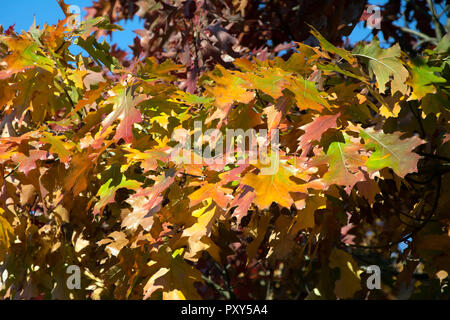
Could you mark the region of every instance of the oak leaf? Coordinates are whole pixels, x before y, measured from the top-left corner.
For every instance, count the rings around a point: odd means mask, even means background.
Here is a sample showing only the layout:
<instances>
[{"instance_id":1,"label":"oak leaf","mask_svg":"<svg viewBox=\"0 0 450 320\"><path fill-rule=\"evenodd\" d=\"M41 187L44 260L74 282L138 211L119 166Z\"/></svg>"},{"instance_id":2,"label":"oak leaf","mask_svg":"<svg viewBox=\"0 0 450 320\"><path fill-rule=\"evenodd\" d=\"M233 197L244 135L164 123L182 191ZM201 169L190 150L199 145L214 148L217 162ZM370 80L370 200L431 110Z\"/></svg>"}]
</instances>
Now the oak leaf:
<instances>
[{"instance_id":1,"label":"oak leaf","mask_svg":"<svg viewBox=\"0 0 450 320\"><path fill-rule=\"evenodd\" d=\"M252 172L247 173L241 180L241 184L250 186L254 189L255 195L254 203L261 209L268 209L273 202L277 203L281 206L289 208L294 202L294 201L290 194L294 192L307 193L308 188L320 188L320 183L313 181L309 182L307 181L299 184L290 177L297 177L306 181L309 178L309 173L303 173L302 170L292 165L280 162L277 173L270 175L266 175L256 174Z\"/></svg>"},{"instance_id":2,"label":"oak leaf","mask_svg":"<svg viewBox=\"0 0 450 320\"><path fill-rule=\"evenodd\" d=\"M360 129L360 134L365 142L364 147L369 150L374 150L365 164L370 171L376 171L388 167L393 169L395 173L402 177L409 173L416 172L417 170L417 163L420 157L417 153L412 152L416 147L426 142L417 137L413 137L404 139L400 139L401 133L385 134L382 130L377 131L372 128L368 128L364 129Z\"/></svg>"},{"instance_id":3,"label":"oak leaf","mask_svg":"<svg viewBox=\"0 0 450 320\"><path fill-rule=\"evenodd\" d=\"M0 208L0 261L3 261L4 257L8 250L10 246L12 239L13 239L14 231L12 227L8 221L3 217L4 211L4 210Z\"/></svg>"},{"instance_id":4,"label":"oak leaf","mask_svg":"<svg viewBox=\"0 0 450 320\"><path fill-rule=\"evenodd\" d=\"M352 298L357 291L361 290L361 280L360 275L363 271L359 269L358 265L350 254L342 250L338 249L334 249L330 256L330 268L340 268L340 279L336 281L335 286L335 293L337 297L344 298Z\"/></svg>"},{"instance_id":5,"label":"oak leaf","mask_svg":"<svg viewBox=\"0 0 450 320\"><path fill-rule=\"evenodd\" d=\"M114 89L110 92L114 95L105 101L114 104L114 110L103 120L102 125L103 126L102 133L118 119L119 121L114 138L118 142L121 138L127 143L131 143L133 138L132 128L135 123L139 123L142 121L141 112L135 107L145 99L145 96L141 95L136 97L132 93L131 88L119 86Z\"/></svg>"},{"instance_id":6,"label":"oak leaf","mask_svg":"<svg viewBox=\"0 0 450 320\"><path fill-rule=\"evenodd\" d=\"M318 117L313 119L313 121L299 128L306 132L299 138L299 146L298 144L299 149L302 149L302 154L308 154L310 150L313 141L320 141L322 134L326 131L331 128L336 128L337 124L336 122L340 115L340 113L333 115L327 115Z\"/></svg>"},{"instance_id":7,"label":"oak leaf","mask_svg":"<svg viewBox=\"0 0 450 320\"><path fill-rule=\"evenodd\" d=\"M390 81L390 77L394 77L391 83L391 91L393 95L397 91L403 93L407 93L407 87L405 83L408 77L408 71L404 66L400 58L401 54L400 46L397 44L388 49L384 49L380 48L378 39L374 38L372 42L368 45L358 45L353 51L353 55L360 57L366 64L371 74L375 74L377 81L380 93L384 93L386 89L386 83Z\"/></svg>"},{"instance_id":8,"label":"oak leaf","mask_svg":"<svg viewBox=\"0 0 450 320\"><path fill-rule=\"evenodd\" d=\"M324 174L323 179L327 184L336 184L345 186L347 191L351 190L357 182L365 180L364 170L368 156L365 151L362 144L355 138L345 135L345 143L336 141L331 143L329 146L325 156L317 156L313 162L314 164L327 163L329 167L327 172Z\"/></svg>"},{"instance_id":9,"label":"oak leaf","mask_svg":"<svg viewBox=\"0 0 450 320\"><path fill-rule=\"evenodd\" d=\"M93 214L96 215L101 213L106 205L114 201L115 195L117 190L124 188L135 190L139 188L140 184L139 182L132 180L127 180L125 176L122 176L121 182L117 185L111 186L112 181L113 183L113 178L110 179L104 184L99 188L97 195L101 198L95 205L93 210Z\"/></svg>"}]
</instances>

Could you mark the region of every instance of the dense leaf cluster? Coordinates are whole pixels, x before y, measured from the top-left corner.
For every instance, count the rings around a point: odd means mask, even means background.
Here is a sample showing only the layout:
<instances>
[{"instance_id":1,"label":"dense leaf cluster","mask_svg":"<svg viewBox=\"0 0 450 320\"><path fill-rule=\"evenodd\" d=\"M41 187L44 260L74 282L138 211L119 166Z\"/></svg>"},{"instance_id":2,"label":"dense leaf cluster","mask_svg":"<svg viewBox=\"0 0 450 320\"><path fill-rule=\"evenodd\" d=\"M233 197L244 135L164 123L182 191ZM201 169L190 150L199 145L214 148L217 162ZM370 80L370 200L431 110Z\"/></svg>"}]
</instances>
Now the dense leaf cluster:
<instances>
[{"instance_id":1,"label":"dense leaf cluster","mask_svg":"<svg viewBox=\"0 0 450 320\"><path fill-rule=\"evenodd\" d=\"M449 35L444 36L434 49L426 49L413 60L396 45L384 50L376 38L349 51L334 46L313 28L311 33L321 45L316 47L298 43L289 59L233 58L233 69L220 64L201 74L189 94L178 79L191 67L167 59L162 62L153 57L132 60L125 66L111 54L108 43L99 43L93 33L118 28L102 18L88 19L78 27L68 27L69 16L54 26L33 27L22 34L0 28L0 188L0 294L1 298L151 299L208 299L212 298L281 299L388 298L398 297L449 298L448 273L450 269L449 160ZM244 147L206 156L205 150L224 139L229 129L257 132L259 141L272 142L268 155L278 170L263 174L268 164L248 161L255 139ZM382 268L382 290L369 290L365 284L368 275L363 266L378 265ZM67 267L74 264L82 269L82 289L70 291L66 285ZM86 51L76 56L70 50L74 44ZM197 122L201 122L203 134L198 136ZM278 133L279 144L272 140ZM222 161L239 158L243 161Z\"/></svg>"}]
</instances>

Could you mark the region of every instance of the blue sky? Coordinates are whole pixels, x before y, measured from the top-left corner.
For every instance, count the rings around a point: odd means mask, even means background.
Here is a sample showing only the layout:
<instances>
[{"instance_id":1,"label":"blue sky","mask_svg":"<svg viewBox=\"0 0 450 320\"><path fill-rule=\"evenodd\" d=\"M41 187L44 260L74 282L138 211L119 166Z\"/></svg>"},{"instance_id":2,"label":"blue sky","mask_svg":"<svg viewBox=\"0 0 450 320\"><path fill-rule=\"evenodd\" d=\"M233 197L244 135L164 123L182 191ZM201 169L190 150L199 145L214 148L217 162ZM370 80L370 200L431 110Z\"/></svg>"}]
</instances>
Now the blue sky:
<instances>
[{"instance_id":1,"label":"blue sky","mask_svg":"<svg viewBox=\"0 0 450 320\"><path fill-rule=\"evenodd\" d=\"M0 23L5 29L14 24L17 31L26 30L32 25L35 15L37 25L42 25L45 23L52 24L56 24L58 20L64 18L64 16L56 0L2 0L2 8L0 11ZM120 23L121 26L124 27L124 31L118 31L114 33L112 41L118 44L121 49L132 51L127 47L132 44L135 36L133 30L142 29L142 22L137 17L133 20ZM364 22L359 22L349 37L351 43L354 44L362 39L369 41L372 39L371 30L365 26ZM77 5L81 8L89 7L93 0L65 0L68 5ZM369 4L374 5L384 5L389 0L368 0ZM381 33L379 33L381 45L385 47L390 47L385 43ZM442 15L441 21L445 24L446 15Z\"/></svg>"},{"instance_id":2,"label":"blue sky","mask_svg":"<svg viewBox=\"0 0 450 320\"><path fill-rule=\"evenodd\" d=\"M27 0L18 0L8 1L2 0L2 9L0 12L0 23L6 28L14 24L17 31L26 30L32 25L35 15L37 25L43 25L44 23L53 24L57 23L58 19L65 18L56 0L41 0L37 1ZM121 23L125 30L120 32L115 32L113 36L113 42L117 43L119 47L125 50L129 50L128 45L132 44L132 41L135 36L133 30L142 28L142 23L137 17L134 20ZM366 37L372 31L366 28L361 21L350 36L351 43L354 43ZM90 6L93 0L66 0L66 4L77 5L82 8ZM370 0L369 4L383 4L387 0ZM371 36L366 39L370 40Z\"/></svg>"},{"instance_id":3,"label":"blue sky","mask_svg":"<svg viewBox=\"0 0 450 320\"><path fill-rule=\"evenodd\" d=\"M64 15L56 0L16 0L8 1L2 0L2 7L0 11L0 23L4 28L8 28L11 25L15 24L15 31L28 30L33 23L35 15L37 25L50 24L56 24L60 20L64 18ZM120 25L124 27L124 31L113 33L113 42L117 42L120 48L129 50L128 45L131 45L135 36L133 30L142 28L142 23L140 23L138 18L131 21L120 23ZM83 8L88 7L92 4L93 0L66 0L65 3L71 5L77 5L82 9L82 13L85 14Z\"/></svg>"}]
</instances>

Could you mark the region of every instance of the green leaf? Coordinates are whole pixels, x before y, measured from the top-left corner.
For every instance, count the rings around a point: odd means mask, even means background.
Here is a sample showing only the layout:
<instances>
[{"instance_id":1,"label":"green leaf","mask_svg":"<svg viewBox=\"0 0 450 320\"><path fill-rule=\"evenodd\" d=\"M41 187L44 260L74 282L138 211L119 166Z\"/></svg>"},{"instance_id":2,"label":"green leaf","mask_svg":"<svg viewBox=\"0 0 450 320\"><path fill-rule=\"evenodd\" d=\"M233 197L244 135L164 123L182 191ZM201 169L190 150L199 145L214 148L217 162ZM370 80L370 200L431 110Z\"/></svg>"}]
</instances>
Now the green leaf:
<instances>
[{"instance_id":1,"label":"green leaf","mask_svg":"<svg viewBox=\"0 0 450 320\"><path fill-rule=\"evenodd\" d=\"M402 177L409 173L417 171L417 163L420 157L420 156L412 151L418 146L426 142L417 137L413 137L405 139L400 139L401 133L385 134L382 130L376 131L372 128L367 128L365 129L360 129L360 134L365 142L365 148L368 150L374 150L367 162L366 165L369 170L374 171L380 170L386 167L392 168L396 174Z\"/></svg>"},{"instance_id":2,"label":"green leaf","mask_svg":"<svg viewBox=\"0 0 450 320\"><path fill-rule=\"evenodd\" d=\"M95 18L91 18L87 19L81 23L81 25L78 29L74 31L74 33L85 39L93 32L99 30L103 30L112 31L117 30L121 31L124 30L121 26L113 24L111 24L108 17L97 17Z\"/></svg>"},{"instance_id":3,"label":"green leaf","mask_svg":"<svg viewBox=\"0 0 450 320\"><path fill-rule=\"evenodd\" d=\"M341 48L336 47L325 39L314 27L310 26L312 28L311 32L317 39L320 43L322 48L327 51L336 54L340 56L351 64L355 63L355 58L353 57L351 53Z\"/></svg>"},{"instance_id":4,"label":"green leaf","mask_svg":"<svg viewBox=\"0 0 450 320\"><path fill-rule=\"evenodd\" d=\"M429 66L424 58L418 57L414 61L411 67L411 75L408 80L408 84L412 86L414 95L420 100L427 94L436 92L435 84L442 83L447 83L446 79L436 75L435 72L440 72L443 70L439 67L433 67Z\"/></svg>"},{"instance_id":5,"label":"green leaf","mask_svg":"<svg viewBox=\"0 0 450 320\"><path fill-rule=\"evenodd\" d=\"M109 179L105 184L100 187L97 194L101 199L95 204L93 214L96 215L100 213L107 204L114 202L116 191L122 188L126 188L128 189L135 190L140 187L140 183L134 180L127 180L125 176L123 176L121 181L118 185L112 186L113 178Z\"/></svg>"},{"instance_id":6,"label":"green leaf","mask_svg":"<svg viewBox=\"0 0 450 320\"><path fill-rule=\"evenodd\" d=\"M441 112L446 108L450 108L449 101L450 100L448 95L447 95L442 91L437 91L436 94L427 94L422 100L422 106L421 104L422 109L426 115L430 114L431 113L437 114Z\"/></svg>"},{"instance_id":7,"label":"green leaf","mask_svg":"<svg viewBox=\"0 0 450 320\"><path fill-rule=\"evenodd\" d=\"M322 163L329 163L329 168L323 177L324 181L330 184L336 184L345 186L350 190L356 183L365 179L364 175L360 168L364 166L367 159L367 157L363 152L363 147L358 140L344 134L345 143L334 141L329 146L326 155L322 157L318 157L317 160Z\"/></svg>"},{"instance_id":8,"label":"green leaf","mask_svg":"<svg viewBox=\"0 0 450 320\"><path fill-rule=\"evenodd\" d=\"M110 46L105 40L102 44L98 43L94 35L90 35L86 40L80 37L76 39L75 44L83 48L96 62L100 64L100 62L106 67L110 70L120 67L118 60L110 54Z\"/></svg>"},{"instance_id":9,"label":"green leaf","mask_svg":"<svg viewBox=\"0 0 450 320\"><path fill-rule=\"evenodd\" d=\"M407 87L405 83L408 77L408 71L400 60L401 54L400 46L397 44L388 49L383 49L379 47L379 40L375 37L369 45L358 44L353 51L354 56L361 57L368 68L371 76L375 74L380 92L384 93L386 89L386 83L390 81L391 75L393 78L391 85L391 93L393 94L397 91L403 93L407 93Z\"/></svg>"},{"instance_id":10,"label":"green leaf","mask_svg":"<svg viewBox=\"0 0 450 320\"><path fill-rule=\"evenodd\" d=\"M434 51L438 53L449 53L450 51L450 33L447 33L441 40L436 47Z\"/></svg>"},{"instance_id":11,"label":"green leaf","mask_svg":"<svg viewBox=\"0 0 450 320\"><path fill-rule=\"evenodd\" d=\"M339 65L333 64L318 64L317 66L319 69L324 71L329 74L330 73L334 71L344 75L361 81L365 83L369 83L366 81L368 80L363 77L355 74L349 71L343 69L338 66Z\"/></svg>"}]
</instances>

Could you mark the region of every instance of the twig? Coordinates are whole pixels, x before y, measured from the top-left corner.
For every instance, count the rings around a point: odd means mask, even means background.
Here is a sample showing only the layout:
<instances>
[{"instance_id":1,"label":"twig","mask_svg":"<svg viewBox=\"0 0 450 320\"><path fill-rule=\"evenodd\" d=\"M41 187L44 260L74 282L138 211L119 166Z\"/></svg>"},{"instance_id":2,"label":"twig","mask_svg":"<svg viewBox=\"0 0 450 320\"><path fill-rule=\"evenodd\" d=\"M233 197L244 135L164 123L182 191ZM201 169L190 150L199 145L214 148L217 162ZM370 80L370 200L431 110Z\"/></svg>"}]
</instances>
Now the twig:
<instances>
[{"instance_id":1,"label":"twig","mask_svg":"<svg viewBox=\"0 0 450 320\"><path fill-rule=\"evenodd\" d=\"M415 230L395 241L392 241L384 245L372 246L368 246L353 244L345 244L341 242L344 246L349 247L353 247L363 249L383 249L391 247L407 240L416 234L428 224L435 212L437 208L439 200L442 180L440 175L438 175L438 180L437 185L436 196L434 201L432 210L431 212L421 225L417 226Z\"/></svg>"},{"instance_id":2,"label":"twig","mask_svg":"<svg viewBox=\"0 0 450 320\"><path fill-rule=\"evenodd\" d=\"M425 153L420 151L416 153L420 154L419 155L427 157L444 161L449 162L450 162L450 158L443 156L433 154Z\"/></svg>"},{"instance_id":3,"label":"twig","mask_svg":"<svg viewBox=\"0 0 450 320\"><path fill-rule=\"evenodd\" d=\"M410 29L410 28L405 27L401 27L400 29L405 32L413 34L421 38L427 42L430 42L434 44L437 44L438 42L436 39L429 36L418 31Z\"/></svg>"},{"instance_id":4,"label":"twig","mask_svg":"<svg viewBox=\"0 0 450 320\"><path fill-rule=\"evenodd\" d=\"M262 107L267 107L267 105L264 100L260 97L259 92L258 90L255 90L258 101L264 106Z\"/></svg>"},{"instance_id":5,"label":"twig","mask_svg":"<svg viewBox=\"0 0 450 320\"><path fill-rule=\"evenodd\" d=\"M419 124L422 133L422 137L420 138L425 138L426 136L425 128L424 128L421 117L415 113L410 103L409 102L407 103L410 110L414 116L417 120Z\"/></svg>"},{"instance_id":6,"label":"twig","mask_svg":"<svg viewBox=\"0 0 450 320\"><path fill-rule=\"evenodd\" d=\"M428 5L430 8L430 9L432 16L432 20L435 27L435 32L438 43L442 38L441 25L437 17L436 11L432 0L427 0Z\"/></svg>"},{"instance_id":7,"label":"twig","mask_svg":"<svg viewBox=\"0 0 450 320\"><path fill-rule=\"evenodd\" d=\"M15 168L9 173L7 175L3 177L3 180L5 180L10 176L19 168L20 164L17 164Z\"/></svg>"},{"instance_id":8,"label":"twig","mask_svg":"<svg viewBox=\"0 0 450 320\"><path fill-rule=\"evenodd\" d=\"M433 174L430 178L424 181L419 181L414 179L409 176L406 176L405 179L416 184L422 185L426 185L428 184L434 179L434 175Z\"/></svg>"}]
</instances>

